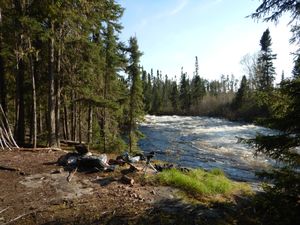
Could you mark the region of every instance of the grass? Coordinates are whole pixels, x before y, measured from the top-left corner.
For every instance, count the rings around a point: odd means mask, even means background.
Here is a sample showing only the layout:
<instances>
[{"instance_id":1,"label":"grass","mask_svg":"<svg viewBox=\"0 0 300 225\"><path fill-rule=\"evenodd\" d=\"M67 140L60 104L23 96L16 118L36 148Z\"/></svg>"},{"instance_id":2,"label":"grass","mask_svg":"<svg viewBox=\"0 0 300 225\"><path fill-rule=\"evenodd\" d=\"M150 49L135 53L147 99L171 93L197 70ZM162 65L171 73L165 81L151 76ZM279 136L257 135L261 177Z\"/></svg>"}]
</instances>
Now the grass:
<instances>
[{"instance_id":1,"label":"grass","mask_svg":"<svg viewBox=\"0 0 300 225\"><path fill-rule=\"evenodd\" d=\"M228 195L232 194L236 192L250 192L250 187L243 183L234 182L227 178L222 171L218 169L214 169L208 172L201 169L195 169L188 172L182 172L176 169L169 169L171 170L166 170L160 173L156 176L156 179L160 184L175 187L181 190L190 195L197 196L209 196L221 194L224 195Z\"/></svg>"}]
</instances>

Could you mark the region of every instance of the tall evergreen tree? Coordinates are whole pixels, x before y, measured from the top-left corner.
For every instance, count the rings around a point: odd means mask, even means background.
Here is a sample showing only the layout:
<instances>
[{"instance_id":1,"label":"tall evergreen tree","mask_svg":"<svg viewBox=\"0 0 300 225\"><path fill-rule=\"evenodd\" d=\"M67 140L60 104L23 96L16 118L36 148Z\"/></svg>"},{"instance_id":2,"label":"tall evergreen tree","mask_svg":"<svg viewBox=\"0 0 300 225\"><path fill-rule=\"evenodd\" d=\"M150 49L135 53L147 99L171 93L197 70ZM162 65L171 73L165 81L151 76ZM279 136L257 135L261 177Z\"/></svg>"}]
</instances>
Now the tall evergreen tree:
<instances>
[{"instance_id":1,"label":"tall evergreen tree","mask_svg":"<svg viewBox=\"0 0 300 225\"><path fill-rule=\"evenodd\" d=\"M196 74L193 78L191 84L191 99L192 105L198 108L205 94L205 89L203 80L201 79L199 75Z\"/></svg>"},{"instance_id":2,"label":"tall evergreen tree","mask_svg":"<svg viewBox=\"0 0 300 225\"><path fill-rule=\"evenodd\" d=\"M258 59L257 66L256 77L257 81L258 89L264 91L269 90L273 88L273 84L275 77L275 68L273 65L273 60L276 59L276 54L272 53L271 45L272 45L269 29L267 29L263 34L261 38L260 43L261 48Z\"/></svg>"},{"instance_id":3,"label":"tall evergreen tree","mask_svg":"<svg viewBox=\"0 0 300 225\"><path fill-rule=\"evenodd\" d=\"M137 141L139 137L139 134L137 130L137 123L142 120L144 114L143 95L141 77L141 71L139 66L140 58L142 54L139 50L137 41L136 37L131 37L129 41L129 46L128 50L130 54L129 63L127 70L129 76L130 84L130 91L129 114L129 151L131 152L137 149Z\"/></svg>"},{"instance_id":4,"label":"tall evergreen tree","mask_svg":"<svg viewBox=\"0 0 300 225\"><path fill-rule=\"evenodd\" d=\"M171 88L170 99L172 106L174 114L178 114L179 110L179 94L178 87L176 81L173 81L171 85Z\"/></svg>"},{"instance_id":5,"label":"tall evergreen tree","mask_svg":"<svg viewBox=\"0 0 300 225\"><path fill-rule=\"evenodd\" d=\"M203 98L205 94L205 88L203 79L200 78L199 73L199 69L198 58L196 55L195 60L195 69L194 76L191 83L191 101L193 106L197 108L199 108L200 103Z\"/></svg>"},{"instance_id":6,"label":"tall evergreen tree","mask_svg":"<svg viewBox=\"0 0 300 225\"><path fill-rule=\"evenodd\" d=\"M300 178L299 167L300 157L298 149L300 145L300 82L298 76L295 77L296 71L293 79L282 82L279 92L269 103L273 110L272 117L268 122L274 127L282 131L279 135L269 136L259 136L253 141L257 147L257 151L261 152L278 161L282 162L281 167L276 167L262 175L272 180L272 184L265 187L265 194L263 200L263 205L260 205L261 211L257 212L264 215L265 222L275 224L296 224L300 219L299 213L300 207L299 202L300 188L299 190ZM284 13L288 12L292 15L291 23L293 35L293 41L300 41L299 31L300 29L298 25L299 21L299 14L300 4L298 0L287 1L281 0L277 1L273 0L263 0L252 17L269 21L273 21L277 22ZM294 64L297 68L297 59Z\"/></svg>"},{"instance_id":7,"label":"tall evergreen tree","mask_svg":"<svg viewBox=\"0 0 300 225\"><path fill-rule=\"evenodd\" d=\"M242 105L242 104L246 102L245 99L247 96L249 89L249 87L247 79L245 75L242 78L241 82L240 87L237 92L235 98L233 102L233 105L234 109L237 109L241 107Z\"/></svg>"},{"instance_id":8,"label":"tall evergreen tree","mask_svg":"<svg viewBox=\"0 0 300 225\"><path fill-rule=\"evenodd\" d=\"M151 94L152 86L151 81L150 74L146 74L148 73L144 70L143 69L142 74L143 90L144 100L145 108L145 112L149 112L151 109L152 93Z\"/></svg>"},{"instance_id":9,"label":"tall evergreen tree","mask_svg":"<svg viewBox=\"0 0 300 225\"><path fill-rule=\"evenodd\" d=\"M187 79L187 74L182 71L180 85L180 92L179 96L180 102L180 107L183 114L185 114L189 112L191 104L191 100L190 85L188 77Z\"/></svg>"}]
</instances>

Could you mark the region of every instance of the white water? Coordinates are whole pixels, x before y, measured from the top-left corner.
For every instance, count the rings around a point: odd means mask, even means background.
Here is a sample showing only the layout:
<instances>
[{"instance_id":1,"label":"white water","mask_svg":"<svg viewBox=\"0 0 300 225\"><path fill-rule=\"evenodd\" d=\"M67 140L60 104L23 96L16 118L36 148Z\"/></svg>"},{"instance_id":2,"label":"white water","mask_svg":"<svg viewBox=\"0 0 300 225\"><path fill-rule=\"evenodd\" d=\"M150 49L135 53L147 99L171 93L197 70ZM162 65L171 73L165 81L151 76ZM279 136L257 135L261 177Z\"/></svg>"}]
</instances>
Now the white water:
<instances>
[{"instance_id":1,"label":"white water","mask_svg":"<svg viewBox=\"0 0 300 225\"><path fill-rule=\"evenodd\" d=\"M146 116L146 121L140 125L140 130L147 136L139 142L139 145L145 153L152 151L156 153L154 158L181 165L182 166L195 168L200 167L205 169L218 168L224 170L227 175L234 179L253 182L258 181L254 172L265 168L270 165L272 161L261 155L257 157L254 156L254 149L250 146L244 143L239 143L239 138L254 138L258 133L268 135L276 133L273 130L249 124L244 124L220 119L204 117L159 116Z\"/></svg>"}]
</instances>

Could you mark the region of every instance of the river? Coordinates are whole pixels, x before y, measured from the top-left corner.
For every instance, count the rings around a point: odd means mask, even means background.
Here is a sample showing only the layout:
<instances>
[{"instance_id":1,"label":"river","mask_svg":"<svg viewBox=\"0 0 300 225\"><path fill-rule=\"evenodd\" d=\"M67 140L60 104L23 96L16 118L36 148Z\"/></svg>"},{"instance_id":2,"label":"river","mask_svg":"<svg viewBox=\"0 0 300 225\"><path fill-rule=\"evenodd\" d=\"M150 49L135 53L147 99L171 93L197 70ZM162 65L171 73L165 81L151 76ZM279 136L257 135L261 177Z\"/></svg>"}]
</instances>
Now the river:
<instances>
[{"instance_id":1,"label":"river","mask_svg":"<svg viewBox=\"0 0 300 225\"><path fill-rule=\"evenodd\" d=\"M274 162L262 155L254 156L254 148L246 144L239 141L239 138L254 138L258 133L268 135L276 133L273 130L250 124L245 124L216 118L202 117L168 116L154 116L146 115L145 122L140 125L140 130L146 137L138 142L140 147L145 153L155 151L155 159L162 160L171 163L175 163L181 166L185 167L210 169L215 168L220 168L232 179L254 183L259 182L257 177L255 176L255 172L268 167Z\"/></svg>"}]
</instances>

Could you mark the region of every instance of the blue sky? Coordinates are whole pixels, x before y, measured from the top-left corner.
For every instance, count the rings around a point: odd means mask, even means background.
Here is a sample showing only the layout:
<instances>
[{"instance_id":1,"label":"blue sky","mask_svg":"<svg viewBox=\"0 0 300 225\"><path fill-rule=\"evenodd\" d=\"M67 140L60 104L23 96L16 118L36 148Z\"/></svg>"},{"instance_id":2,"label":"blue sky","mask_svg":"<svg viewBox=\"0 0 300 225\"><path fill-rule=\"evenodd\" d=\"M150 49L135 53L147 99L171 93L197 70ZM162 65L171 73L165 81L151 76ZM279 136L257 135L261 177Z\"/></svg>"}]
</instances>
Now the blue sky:
<instances>
[{"instance_id":1,"label":"blue sky","mask_svg":"<svg viewBox=\"0 0 300 225\"><path fill-rule=\"evenodd\" d=\"M191 78L193 75L195 60L195 56L198 56L199 66L199 72L201 76L209 80L218 79L222 74L229 75L233 74L239 79L243 74L242 67L240 63L241 58L248 53L252 54L260 50L259 41L264 31L269 27L272 39L272 46L273 52L277 54L277 59L274 63L279 77L280 77L283 69L287 77L290 73L293 66L293 57L289 54L296 48L289 45L290 32L287 26L288 22L288 17L283 18L279 24L258 22L245 17L255 11L259 4L259 0L139 0L116 0L125 8L125 12L121 22L124 27L122 34L120 36L123 41L128 40L130 36L136 36L141 50L144 54L141 59L141 63L148 72L152 68L161 70L163 75L168 74L169 77L180 76L181 66Z\"/></svg>"}]
</instances>

